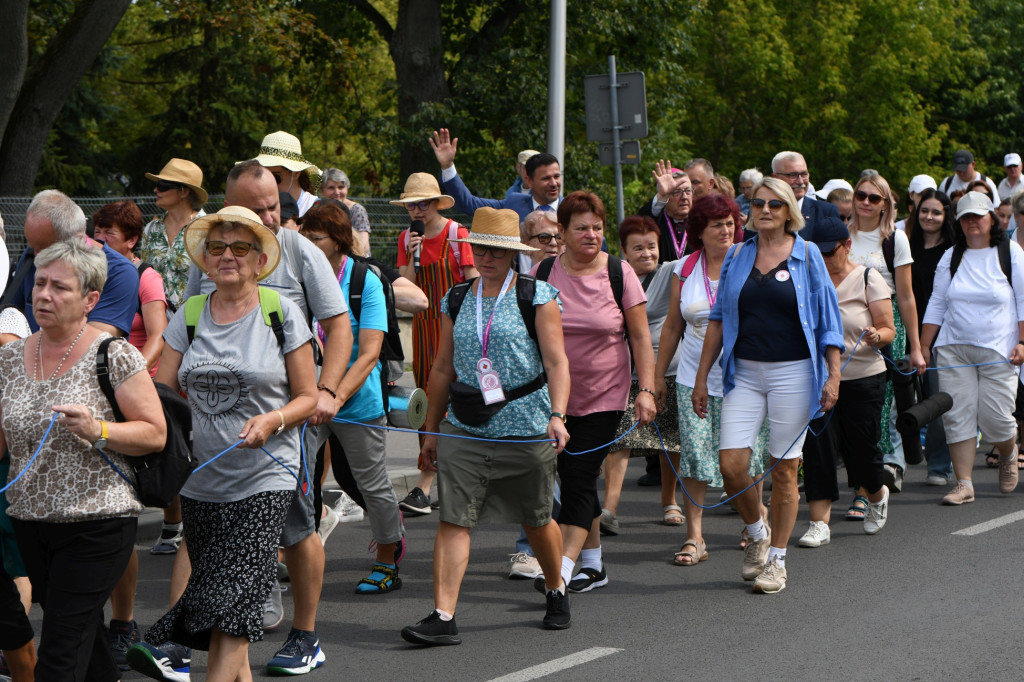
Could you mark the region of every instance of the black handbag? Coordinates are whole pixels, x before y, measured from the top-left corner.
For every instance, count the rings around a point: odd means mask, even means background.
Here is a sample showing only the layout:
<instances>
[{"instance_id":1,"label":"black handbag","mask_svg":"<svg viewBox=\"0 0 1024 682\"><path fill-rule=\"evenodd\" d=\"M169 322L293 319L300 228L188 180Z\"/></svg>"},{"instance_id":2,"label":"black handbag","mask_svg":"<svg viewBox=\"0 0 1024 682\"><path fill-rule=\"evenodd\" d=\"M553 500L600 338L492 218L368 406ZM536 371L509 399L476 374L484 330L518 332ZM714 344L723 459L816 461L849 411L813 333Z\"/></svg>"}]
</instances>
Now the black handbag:
<instances>
[{"instance_id":1,"label":"black handbag","mask_svg":"<svg viewBox=\"0 0 1024 682\"><path fill-rule=\"evenodd\" d=\"M485 404L479 387L470 385L457 381L451 381L449 392L450 407L456 418L465 425L476 426L488 421L510 402L525 396L543 387L546 382L546 374L543 372L531 381L506 393L505 399L491 404Z\"/></svg>"},{"instance_id":2,"label":"black handbag","mask_svg":"<svg viewBox=\"0 0 1024 682\"><path fill-rule=\"evenodd\" d=\"M166 508L171 504L196 466L191 451L191 410L186 400L165 384L155 383L167 425L167 438L162 450L142 456L129 457L135 476L134 487L141 503L146 506ZM97 352L97 376L100 387L110 404L118 422L124 422L125 418L117 403L113 387L110 381L108 347L117 338L111 337L102 341ZM130 482L129 478L108 459L108 463L124 478Z\"/></svg>"}]
</instances>

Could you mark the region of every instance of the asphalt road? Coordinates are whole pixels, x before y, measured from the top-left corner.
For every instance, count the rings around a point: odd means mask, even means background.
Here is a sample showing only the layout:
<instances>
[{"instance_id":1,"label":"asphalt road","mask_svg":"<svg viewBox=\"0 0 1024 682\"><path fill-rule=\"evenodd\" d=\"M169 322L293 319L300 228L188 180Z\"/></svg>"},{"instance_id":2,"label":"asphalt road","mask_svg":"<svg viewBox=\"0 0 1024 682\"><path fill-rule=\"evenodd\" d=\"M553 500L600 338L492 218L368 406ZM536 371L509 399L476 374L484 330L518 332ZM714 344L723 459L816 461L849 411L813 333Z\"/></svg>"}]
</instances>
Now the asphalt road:
<instances>
[{"instance_id":1,"label":"asphalt road","mask_svg":"<svg viewBox=\"0 0 1024 682\"><path fill-rule=\"evenodd\" d=\"M1024 602L1021 574L1024 486L1010 497L997 494L996 473L978 462L975 503L957 509L937 504L946 489L923 486L924 469L911 469L902 494L893 495L888 525L876 536L863 535L860 524L842 520L848 498L835 505L831 544L813 550L794 546L808 519L803 506L788 556L789 586L777 595L755 595L740 578L739 517L725 508L708 512L705 527L710 559L695 567L675 567L669 561L683 540L683 530L661 526L657 490L635 486L644 463L632 460L619 513L621 535L603 540L610 585L572 598L573 627L559 633L540 629L544 601L528 581L508 581L504 566L517 530L509 525L475 529L471 558L456 617L463 640L462 646L418 650L400 639L401 628L426 616L432 608L431 551L437 515L407 519L409 553L401 566L404 588L384 596L356 596L352 590L372 564L368 522L341 525L327 542L328 567L317 627L328 662L308 677L312 680L676 680L1019 680L1022 674L1019 628ZM145 628L164 612L172 559L142 552L136 617ZM255 678L265 678L263 667L284 640L292 613L289 593L285 593L286 619L281 629L250 648ZM193 679L204 679L205 653L195 652ZM139 546L147 550L158 526L148 523ZM131 671L124 680L144 679Z\"/></svg>"}]
</instances>

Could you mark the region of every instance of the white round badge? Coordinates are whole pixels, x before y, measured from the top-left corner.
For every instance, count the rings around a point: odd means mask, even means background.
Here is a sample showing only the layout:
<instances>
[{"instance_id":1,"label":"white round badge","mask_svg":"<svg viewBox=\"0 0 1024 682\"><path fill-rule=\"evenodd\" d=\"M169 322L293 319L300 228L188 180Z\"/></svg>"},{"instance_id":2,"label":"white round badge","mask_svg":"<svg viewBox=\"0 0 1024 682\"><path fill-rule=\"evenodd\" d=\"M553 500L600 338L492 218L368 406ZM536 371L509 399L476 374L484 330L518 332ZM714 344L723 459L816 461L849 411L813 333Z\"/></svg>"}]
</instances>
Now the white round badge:
<instances>
[{"instance_id":1,"label":"white round badge","mask_svg":"<svg viewBox=\"0 0 1024 682\"><path fill-rule=\"evenodd\" d=\"M775 279L779 282L787 282L790 278L790 274L788 270L783 269L776 272Z\"/></svg>"}]
</instances>

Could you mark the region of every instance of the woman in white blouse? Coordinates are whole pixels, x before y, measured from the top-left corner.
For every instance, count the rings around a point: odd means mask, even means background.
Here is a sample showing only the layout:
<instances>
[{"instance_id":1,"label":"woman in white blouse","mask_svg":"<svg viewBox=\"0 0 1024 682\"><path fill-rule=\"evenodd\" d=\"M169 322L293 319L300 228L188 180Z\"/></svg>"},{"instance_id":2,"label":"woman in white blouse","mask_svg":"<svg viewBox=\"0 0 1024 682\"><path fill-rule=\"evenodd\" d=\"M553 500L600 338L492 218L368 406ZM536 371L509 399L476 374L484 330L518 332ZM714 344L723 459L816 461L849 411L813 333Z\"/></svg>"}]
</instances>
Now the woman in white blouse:
<instances>
[{"instance_id":1,"label":"woman in white blouse","mask_svg":"<svg viewBox=\"0 0 1024 682\"><path fill-rule=\"evenodd\" d=\"M939 370L939 388L953 396L953 408L942 416L957 483L941 502L947 505L961 505L975 500L972 474L979 428L999 453L999 491L1007 495L1015 489L1018 480L1016 439L1017 428L1013 413L1020 364L1024 363L1024 250L998 228L992 201L984 194L969 191L957 204L958 237L955 246L943 255L936 272L932 295L923 321L922 344L926 357L934 345L938 366L981 365Z\"/></svg>"}]
</instances>

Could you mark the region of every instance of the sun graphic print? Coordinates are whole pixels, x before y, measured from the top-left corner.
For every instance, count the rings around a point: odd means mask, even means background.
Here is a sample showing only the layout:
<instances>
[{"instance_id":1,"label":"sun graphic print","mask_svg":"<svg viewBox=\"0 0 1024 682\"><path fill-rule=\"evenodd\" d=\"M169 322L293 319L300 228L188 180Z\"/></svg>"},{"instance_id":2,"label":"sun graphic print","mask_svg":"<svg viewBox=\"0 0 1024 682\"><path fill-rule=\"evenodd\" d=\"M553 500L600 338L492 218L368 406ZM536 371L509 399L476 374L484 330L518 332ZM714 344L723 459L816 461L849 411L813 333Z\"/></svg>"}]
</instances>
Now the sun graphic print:
<instances>
[{"instance_id":1,"label":"sun graphic print","mask_svg":"<svg viewBox=\"0 0 1024 682\"><path fill-rule=\"evenodd\" d=\"M249 396L252 379L251 373L231 362L200 362L188 368L184 376L184 386L197 415L211 425L233 417Z\"/></svg>"}]
</instances>

